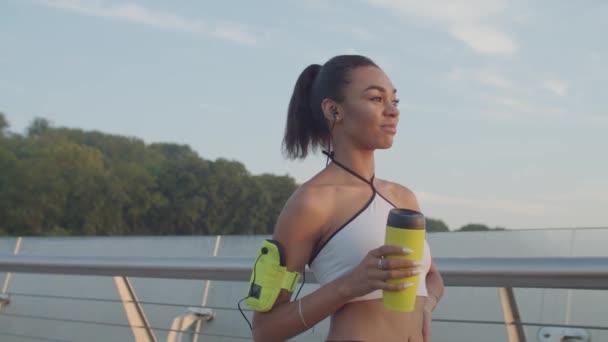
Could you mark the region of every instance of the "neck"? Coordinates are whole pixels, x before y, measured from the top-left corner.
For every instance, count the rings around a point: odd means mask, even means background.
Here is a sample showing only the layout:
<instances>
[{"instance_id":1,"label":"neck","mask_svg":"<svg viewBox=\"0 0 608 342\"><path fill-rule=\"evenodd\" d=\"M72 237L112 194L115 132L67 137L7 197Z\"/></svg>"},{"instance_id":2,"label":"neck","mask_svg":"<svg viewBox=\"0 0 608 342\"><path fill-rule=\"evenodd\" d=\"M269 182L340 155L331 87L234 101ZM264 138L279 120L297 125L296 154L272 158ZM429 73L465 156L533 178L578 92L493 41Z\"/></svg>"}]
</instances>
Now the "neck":
<instances>
[{"instance_id":1,"label":"neck","mask_svg":"<svg viewBox=\"0 0 608 342\"><path fill-rule=\"evenodd\" d=\"M342 148L336 145L333 158L359 175L369 181L375 173L375 167L374 150L361 150Z\"/></svg>"}]
</instances>

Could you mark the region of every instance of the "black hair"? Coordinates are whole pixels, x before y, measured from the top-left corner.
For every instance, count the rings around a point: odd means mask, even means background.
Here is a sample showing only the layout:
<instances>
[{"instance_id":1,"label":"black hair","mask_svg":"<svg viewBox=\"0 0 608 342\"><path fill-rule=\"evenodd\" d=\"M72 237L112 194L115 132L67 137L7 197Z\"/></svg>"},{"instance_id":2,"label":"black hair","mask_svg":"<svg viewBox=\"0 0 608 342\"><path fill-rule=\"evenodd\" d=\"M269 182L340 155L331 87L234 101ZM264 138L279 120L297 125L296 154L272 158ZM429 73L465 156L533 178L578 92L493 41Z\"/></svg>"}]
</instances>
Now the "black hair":
<instances>
[{"instance_id":1,"label":"black hair","mask_svg":"<svg viewBox=\"0 0 608 342\"><path fill-rule=\"evenodd\" d=\"M310 65L304 69L296 81L292 96L288 106L287 120L283 142L283 148L290 159L305 158L310 150L314 151L320 146L328 146L331 140L331 131L321 107L322 101L327 98L339 102L344 101L344 86L351 82L351 73L355 68L367 66L378 67L371 59L358 55L340 55L332 58L323 65L315 64Z\"/></svg>"}]
</instances>

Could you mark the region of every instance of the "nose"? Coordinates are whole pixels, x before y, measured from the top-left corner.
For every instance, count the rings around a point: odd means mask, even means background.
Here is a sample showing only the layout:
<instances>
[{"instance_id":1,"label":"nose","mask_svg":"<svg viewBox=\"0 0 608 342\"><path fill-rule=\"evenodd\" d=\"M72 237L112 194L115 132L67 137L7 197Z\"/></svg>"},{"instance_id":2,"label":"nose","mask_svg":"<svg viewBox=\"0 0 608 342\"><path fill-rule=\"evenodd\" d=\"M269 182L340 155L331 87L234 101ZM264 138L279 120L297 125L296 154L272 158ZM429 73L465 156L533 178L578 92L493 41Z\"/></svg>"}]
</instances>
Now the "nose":
<instances>
[{"instance_id":1,"label":"nose","mask_svg":"<svg viewBox=\"0 0 608 342\"><path fill-rule=\"evenodd\" d=\"M393 103L389 101L385 107L384 115L392 117L398 117L400 114L400 112L396 104Z\"/></svg>"}]
</instances>

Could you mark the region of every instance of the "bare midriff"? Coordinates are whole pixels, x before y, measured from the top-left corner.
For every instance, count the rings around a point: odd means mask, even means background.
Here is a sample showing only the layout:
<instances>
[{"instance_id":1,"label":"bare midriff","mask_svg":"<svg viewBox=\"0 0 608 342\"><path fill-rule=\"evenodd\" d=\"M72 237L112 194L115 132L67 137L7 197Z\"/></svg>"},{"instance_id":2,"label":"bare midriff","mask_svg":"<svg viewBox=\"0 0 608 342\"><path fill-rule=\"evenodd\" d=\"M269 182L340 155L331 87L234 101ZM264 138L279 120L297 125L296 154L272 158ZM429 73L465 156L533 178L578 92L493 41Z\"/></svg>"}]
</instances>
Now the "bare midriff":
<instances>
[{"instance_id":1,"label":"bare midriff","mask_svg":"<svg viewBox=\"0 0 608 342\"><path fill-rule=\"evenodd\" d=\"M423 342L422 332L423 320L423 310L426 298L418 295L414 311L410 312L399 312L386 310L383 305L382 299L359 301L349 303L344 306L338 311L332 315L327 341L358 341L373 342L377 341L394 342Z\"/></svg>"}]
</instances>

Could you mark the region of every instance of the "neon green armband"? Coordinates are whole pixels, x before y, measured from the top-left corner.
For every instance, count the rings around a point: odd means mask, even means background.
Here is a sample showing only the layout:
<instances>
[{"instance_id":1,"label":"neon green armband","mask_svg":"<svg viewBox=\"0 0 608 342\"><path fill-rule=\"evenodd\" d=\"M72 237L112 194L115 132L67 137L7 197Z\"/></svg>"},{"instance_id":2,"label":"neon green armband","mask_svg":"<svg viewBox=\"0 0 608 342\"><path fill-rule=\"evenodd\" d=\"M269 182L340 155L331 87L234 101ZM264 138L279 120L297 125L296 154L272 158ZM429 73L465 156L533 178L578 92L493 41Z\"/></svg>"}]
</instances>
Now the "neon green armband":
<instances>
[{"instance_id":1,"label":"neon green armband","mask_svg":"<svg viewBox=\"0 0 608 342\"><path fill-rule=\"evenodd\" d=\"M282 288L290 292L293 292L300 278L300 273L287 271L284 252L282 246L278 241L268 239L263 241L257 255L250 279L248 296L245 302L247 306L256 311L265 312L271 310Z\"/></svg>"}]
</instances>

